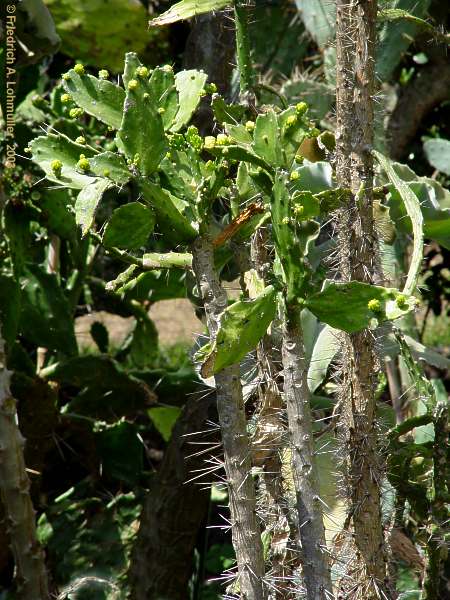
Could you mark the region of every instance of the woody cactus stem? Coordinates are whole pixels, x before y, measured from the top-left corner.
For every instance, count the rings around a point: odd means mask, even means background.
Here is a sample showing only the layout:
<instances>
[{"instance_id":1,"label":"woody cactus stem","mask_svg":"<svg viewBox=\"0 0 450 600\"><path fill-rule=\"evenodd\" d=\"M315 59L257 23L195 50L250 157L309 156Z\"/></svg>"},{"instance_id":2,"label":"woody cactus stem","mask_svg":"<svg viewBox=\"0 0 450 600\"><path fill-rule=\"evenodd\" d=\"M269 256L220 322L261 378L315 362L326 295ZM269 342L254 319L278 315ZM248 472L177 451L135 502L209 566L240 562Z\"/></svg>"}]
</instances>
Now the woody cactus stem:
<instances>
[{"instance_id":1,"label":"woody cactus stem","mask_svg":"<svg viewBox=\"0 0 450 600\"><path fill-rule=\"evenodd\" d=\"M240 79L240 90L241 100L249 100L249 96L252 94L255 81L254 71L252 67L251 50L248 26L248 5L246 0L234 0L235 27L236 31L236 43L237 63Z\"/></svg>"},{"instance_id":2,"label":"woody cactus stem","mask_svg":"<svg viewBox=\"0 0 450 600\"><path fill-rule=\"evenodd\" d=\"M337 0L337 129L336 133L337 151L337 174L339 185L352 188L353 197L338 217L340 236L340 272L343 279L374 283L377 279L378 262L372 203L373 163L371 152L373 140L374 62L377 6L377 0ZM381 592L387 593L385 581L386 571L379 484L382 476L382 467L377 446L375 389L379 368L374 349L374 338L371 332L366 330L352 335L342 335L343 370L341 431L345 448L349 507L349 523L353 525L354 545L348 556L352 571L345 574L341 582L341 593L347 598L364 598L368 600L380 598Z\"/></svg>"},{"instance_id":3,"label":"woody cactus stem","mask_svg":"<svg viewBox=\"0 0 450 600\"><path fill-rule=\"evenodd\" d=\"M23 452L24 442L17 425L16 403L10 392L10 373L6 367L5 344L1 334L0 325L0 495L4 510L7 529L15 562L15 575L17 590L17 598L21 600L50 600L43 553L36 538L35 515L30 497L29 490L30 483L26 472Z\"/></svg>"},{"instance_id":4,"label":"woody cactus stem","mask_svg":"<svg viewBox=\"0 0 450 600\"><path fill-rule=\"evenodd\" d=\"M286 310L283 337L282 354L284 373L284 392L287 409L290 443L292 455L292 474L296 495L296 504L301 545L302 567L307 600L325 600L332 597L332 585L324 531L322 503L319 496L319 482L315 463L312 421L307 380L307 366L305 356L299 309L288 306Z\"/></svg>"},{"instance_id":5,"label":"woody cactus stem","mask_svg":"<svg viewBox=\"0 0 450 600\"><path fill-rule=\"evenodd\" d=\"M251 457L241 385L239 365L233 365L216 374L215 378L218 410L223 446L231 515L233 545L235 550L238 569L240 596L242 600L265 600L266 596L263 583L264 571L264 561L260 530L256 516L256 503L255 488L251 473ZM215 339L219 327L221 314L227 306L227 295L221 285L214 267L214 260L212 240L208 234L202 234L194 243L192 248L193 260L193 267L204 304L206 318L211 340Z\"/></svg>"}]
</instances>

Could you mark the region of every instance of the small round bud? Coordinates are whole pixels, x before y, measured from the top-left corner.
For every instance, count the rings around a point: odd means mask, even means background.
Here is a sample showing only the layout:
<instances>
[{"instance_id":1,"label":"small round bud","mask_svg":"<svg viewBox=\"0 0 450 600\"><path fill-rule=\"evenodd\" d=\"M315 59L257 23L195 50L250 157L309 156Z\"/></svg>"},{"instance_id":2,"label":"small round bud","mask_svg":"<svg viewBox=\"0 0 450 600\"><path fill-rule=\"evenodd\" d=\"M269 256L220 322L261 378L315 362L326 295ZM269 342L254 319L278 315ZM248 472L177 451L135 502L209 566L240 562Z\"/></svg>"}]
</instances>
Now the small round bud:
<instances>
[{"instance_id":1,"label":"small round bud","mask_svg":"<svg viewBox=\"0 0 450 600\"><path fill-rule=\"evenodd\" d=\"M73 68L74 72L81 76L85 74L85 70L84 66L80 63L77 63Z\"/></svg>"},{"instance_id":2,"label":"small round bud","mask_svg":"<svg viewBox=\"0 0 450 600\"><path fill-rule=\"evenodd\" d=\"M205 88L205 92L209 94L213 94L217 92L217 88L216 84L212 82L213 83L206 84L204 90Z\"/></svg>"},{"instance_id":3,"label":"small round bud","mask_svg":"<svg viewBox=\"0 0 450 600\"><path fill-rule=\"evenodd\" d=\"M286 123L286 127L289 128L296 124L297 122L297 116L295 115L291 115L287 118Z\"/></svg>"},{"instance_id":4,"label":"small round bud","mask_svg":"<svg viewBox=\"0 0 450 600\"><path fill-rule=\"evenodd\" d=\"M304 211L304 206L300 204L296 204L293 208L294 215L299 217L303 215Z\"/></svg>"},{"instance_id":5,"label":"small round bud","mask_svg":"<svg viewBox=\"0 0 450 600\"><path fill-rule=\"evenodd\" d=\"M65 73L62 75L62 79L66 81L70 80L70 75L69 73Z\"/></svg>"},{"instance_id":6,"label":"small round bud","mask_svg":"<svg viewBox=\"0 0 450 600\"><path fill-rule=\"evenodd\" d=\"M381 310L381 304L379 300L377 299L372 299L368 302L367 306L369 310L375 313L379 313Z\"/></svg>"},{"instance_id":7,"label":"small round bud","mask_svg":"<svg viewBox=\"0 0 450 600\"><path fill-rule=\"evenodd\" d=\"M167 64L161 68L162 70L163 71L167 73L173 72L173 67L171 65Z\"/></svg>"},{"instance_id":8,"label":"small round bud","mask_svg":"<svg viewBox=\"0 0 450 600\"><path fill-rule=\"evenodd\" d=\"M25 147L24 150L25 153L31 153L31 148L29 147Z\"/></svg>"},{"instance_id":9,"label":"small round bud","mask_svg":"<svg viewBox=\"0 0 450 600\"><path fill-rule=\"evenodd\" d=\"M297 171L292 171L290 174L290 179L291 181L295 181L299 179L300 177L300 173Z\"/></svg>"},{"instance_id":10,"label":"small round bud","mask_svg":"<svg viewBox=\"0 0 450 600\"><path fill-rule=\"evenodd\" d=\"M148 68L144 66L141 66L136 69L136 76L144 79L148 77L149 76L149 72Z\"/></svg>"},{"instance_id":11,"label":"small round bud","mask_svg":"<svg viewBox=\"0 0 450 600\"><path fill-rule=\"evenodd\" d=\"M72 118L77 118L83 115L83 109L79 108L74 108L69 111L69 116Z\"/></svg>"},{"instance_id":12,"label":"small round bud","mask_svg":"<svg viewBox=\"0 0 450 600\"><path fill-rule=\"evenodd\" d=\"M289 217L284 217L282 220L282 224L284 225L288 225L290 221Z\"/></svg>"},{"instance_id":13,"label":"small round bud","mask_svg":"<svg viewBox=\"0 0 450 600\"><path fill-rule=\"evenodd\" d=\"M64 104L69 103L72 99L72 97L67 93L61 95L61 102Z\"/></svg>"},{"instance_id":14,"label":"small round bud","mask_svg":"<svg viewBox=\"0 0 450 600\"><path fill-rule=\"evenodd\" d=\"M301 116L305 114L306 113L308 109L308 105L304 102L299 102L296 106L295 108L297 115Z\"/></svg>"},{"instance_id":15,"label":"small round bud","mask_svg":"<svg viewBox=\"0 0 450 600\"><path fill-rule=\"evenodd\" d=\"M88 171L90 168L89 160L85 158L85 156L84 155L80 155L80 158L77 164L77 166L80 170L84 171Z\"/></svg>"},{"instance_id":16,"label":"small round bud","mask_svg":"<svg viewBox=\"0 0 450 600\"><path fill-rule=\"evenodd\" d=\"M255 128L255 122L250 120L245 123L245 127L248 132L253 132Z\"/></svg>"},{"instance_id":17,"label":"small round bud","mask_svg":"<svg viewBox=\"0 0 450 600\"><path fill-rule=\"evenodd\" d=\"M78 136L75 140L76 143L82 145L84 145L86 143L86 139L82 136Z\"/></svg>"},{"instance_id":18,"label":"small round bud","mask_svg":"<svg viewBox=\"0 0 450 600\"><path fill-rule=\"evenodd\" d=\"M163 115L166 111L164 107L159 107L158 109L158 113L161 115Z\"/></svg>"},{"instance_id":19,"label":"small round bud","mask_svg":"<svg viewBox=\"0 0 450 600\"><path fill-rule=\"evenodd\" d=\"M150 97L150 94L147 92L146 91L143 95L143 99L147 101Z\"/></svg>"},{"instance_id":20,"label":"small round bud","mask_svg":"<svg viewBox=\"0 0 450 600\"><path fill-rule=\"evenodd\" d=\"M104 79L104 80L109 78L109 73L106 69L102 69L98 72L98 76L100 79Z\"/></svg>"},{"instance_id":21,"label":"small round bud","mask_svg":"<svg viewBox=\"0 0 450 600\"><path fill-rule=\"evenodd\" d=\"M299 164L303 164L304 160L304 157L301 155L299 154L295 156L295 162Z\"/></svg>"},{"instance_id":22,"label":"small round bud","mask_svg":"<svg viewBox=\"0 0 450 600\"><path fill-rule=\"evenodd\" d=\"M315 127L311 129L310 134L309 132L310 137L318 137L320 134L320 130L317 128Z\"/></svg>"},{"instance_id":23,"label":"small round bud","mask_svg":"<svg viewBox=\"0 0 450 600\"><path fill-rule=\"evenodd\" d=\"M216 140L217 145L222 146L226 145L230 142L230 138L226 134L220 133L217 136L217 142Z\"/></svg>"},{"instance_id":24,"label":"small round bud","mask_svg":"<svg viewBox=\"0 0 450 600\"><path fill-rule=\"evenodd\" d=\"M216 144L216 138L212 135L207 135L205 138L204 146L205 150L212 150Z\"/></svg>"},{"instance_id":25,"label":"small round bud","mask_svg":"<svg viewBox=\"0 0 450 600\"><path fill-rule=\"evenodd\" d=\"M51 168L54 174L59 177L61 173L62 166L63 166L61 161L57 159L56 159L51 162Z\"/></svg>"},{"instance_id":26,"label":"small round bud","mask_svg":"<svg viewBox=\"0 0 450 600\"><path fill-rule=\"evenodd\" d=\"M103 176L105 177L109 177L110 173L111 172L107 169L106 168L103 172Z\"/></svg>"},{"instance_id":27,"label":"small round bud","mask_svg":"<svg viewBox=\"0 0 450 600\"><path fill-rule=\"evenodd\" d=\"M138 88L139 82L135 79L133 79L128 82L128 87L127 85L128 90L132 91Z\"/></svg>"}]
</instances>

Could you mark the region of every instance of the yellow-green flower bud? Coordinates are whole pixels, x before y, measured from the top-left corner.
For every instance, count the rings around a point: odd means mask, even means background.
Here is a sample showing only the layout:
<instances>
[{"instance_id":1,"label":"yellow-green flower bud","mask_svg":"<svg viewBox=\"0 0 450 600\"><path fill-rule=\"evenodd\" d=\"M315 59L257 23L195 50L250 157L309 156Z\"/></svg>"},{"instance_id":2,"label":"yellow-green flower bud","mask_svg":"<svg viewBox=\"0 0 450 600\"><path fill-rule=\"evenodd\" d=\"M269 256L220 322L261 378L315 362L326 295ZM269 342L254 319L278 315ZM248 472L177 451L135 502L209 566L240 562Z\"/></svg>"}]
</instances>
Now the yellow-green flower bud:
<instances>
[{"instance_id":1,"label":"yellow-green flower bud","mask_svg":"<svg viewBox=\"0 0 450 600\"><path fill-rule=\"evenodd\" d=\"M162 115L165 113L165 108L163 107L159 107L158 109L158 113Z\"/></svg>"},{"instance_id":2,"label":"yellow-green flower bud","mask_svg":"<svg viewBox=\"0 0 450 600\"><path fill-rule=\"evenodd\" d=\"M148 77L149 76L149 72L148 68L144 66L141 66L136 69L136 76L144 79Z\"/></svg>"},{"instance_id":3,"label":"yellow-green flower bud","mask_svg":"<svg viewBox=\"0 0 450 600\"><path fill-rule=\"evenodd\" d=\"M72 118L77 118L83 115L84 112L83 109L79 108L74 108L69 111L69 116Z\"/></svg>"},{"instance_id":4,"label":"yellow-green flower bud","mask_svg":"<svg viewBox=\"0 0 450 600\"><path fill-rule=\"evenodd\" d=\"M295 156L295 162L299 164L303 164L304 160L304 157L301 155L299 154Z\"/></svg>"},{"instance_id":5,"label":"yellow-green flower bud","mask_svg":"<svg viewBox=\"0 0 450 600\"><path fill-rule=\"evenodd\" d=\"M217 136L217 145L222 146L226 145L230 142L230 138L226 134L220 133Z\"/></svg>"},{"instance_id":6,"label":"yellow-green flower bud","mask_svg":"<svg viewBox=\"0 0 450 600\"><path fill-rule=\"evenodd\" d=\"M292 171L290 174L290 179L291 181L295 181L299 179L300 177L300 173L297 171Z\"/></svg>"},{"instance_id":7,"label":"yellow-green flower bud","mask_svg":"<svg viewBox=\"0 0 450 600\"><path fill-rule=\"evenodd\" d=\"M204 140L204 148L208 150L212 149L215 147L216 143L216 138L213 136L206 136Z\"/></svg>"},{"instance_id":8,"label":"yellow-green flower bud","mask_svg":"<svg viewBox=\"0 0 450 600\"><path fill-rule=\"evenodd\" d=\"M291 115L287 118L286 122L286 126L287 128L291 127L297 123L297 116L295 115Z\"/></svg>"},{"instance_id":9,"label":"yellow-green flower bud","mask_svg":"<svg viewBox=\"0 0 450 600\"><path fill-rule=\"evenodd\" d=\"M85 74L85 70L84 66L80 63L77 63L73 68L74 72L81 76Z\"/></svg>"},{"instance_id":10,"label":"yellow-green flower bud","mask_svg":"<svg viewBox=\"0 0 450 600\"><path fill-rule=\"evenodd\" d=\"M148 100L150 98L150 94L147 92L146 91L143 95L143 99L146 100Z\"/></svg>"},{"instance_id":11,"label":"yellow-green flower bud","mask_svg":"<svg viewBox=\"0 0 450 600\"><path fill-rule=\"evenodd\" d=\"M297 114L300 116L304 115L307 112L308 108L307 104L304 102L300 102L296 105L295 109Z\"/></svg>"},{"instance_id":12,"label":"yellow-green flower bud","mask_svg":"<svg viewBox=\"0 0 450 600\"><path fill-rule=\"evenodd\" d=\"M109 177L110 173L111 172L107 169L106 168L103 172L103 176L105 177Z\"/></svg>"},{"instance_id":13,"label":"yellow-green flower bud","mask_svg":"<svg viewBox=\"0 0 450 600\"><path fill-rule=\"evenodd\" d=\"M77 164L77 166L80 170L84 171L88 171L90 168L89 160L85 158L85 156L84 155L80 155L80 158Z\"/></svg>"},{"instance_id":14,"label":"yellow-green flower bud","mask_svg":"<svg viewBox=\"0 0 450 600\"><path fill-rule=\"evenodd\" d=\"M56 159L51 162L51 168L54 174L58 177L60 176L62 167L63 166L61 161L57 159Z\"/></svg>"},{"instance_id":15,"label":"yellow-green flower bud","mask_svg":"<svg viewBox=\"0 0 450 600\"><path fill-rule=\"evenodd\" d=\"M303 215L304 211L304 206L300 204L296 204L293 208L294 215L299 217Z\"/></svg>"},{"instance_id":16,"label":"yellow-green flower bud","mask_svg":"<svg viewBox=\"0 0 450 600\"><path fill-rule=\"evenodd\" d=\"M62 75L62 79L66 81L69 80L70 80L70 75L69 73L65 73Z\"/></svg>"},{"instance_id":17,"label":"yellow-green flower bud","mask_svg":"<svg viewBox=\"0 0 450 600\"><path fill-rule=\"evenodd\" d=\"M82 136L78 136L75 141L77 144L84 145L86 143L86 139Z\"/></svg>"},{"instance_id":18,"label":"yellow-green flower bud","mask_svg":"<svg viewBox=\"0 0 450 600\"><path fill-rule=\"evenodd\" d=\"M105 69L101 69L98 73L98 77L101 79L108 79L109 77L109 72Z\"/></svg>"},{"instance_id":19,"label":"yellow-green flower bud","mask_svg":"<svg viewBox=\"0 0 450 600\"><path fill-rule=\"evenodd\" d=\"M61 95L61 102L65 104L65 103L69 103L72 99L72 97L67 93Z\"/></svg>"},{"instance_id":20,"label":"yellow-green flower bud","mask_svg":"<svg viewBox=\"0 0 450 600\"><path fill-rule=\"evenodd\" d=\"M372 299L368 302L367 306L369 310L375 313L377 313L381 311L381 304L379 300L377 299Z\"/></svg>"},{"instance_id":21,"label":"yellow-green flower bud","mask_svg":"<svg viewBox=\"0 0 450 600\"><path fill-rule=\"evenodd\" d=\"M282 220L282 224L284 225L288 225L290 221L289 217L284 217Z\"/></svg>"},{"instance_id":22,"label":"yellow-green flower bud","mask_svg":"<svg viewBox=\"0 0 450 600\"><path fill-rule=\"evenodd\" d=\"M206 84L204 90L205 88L205 92L209 94L213 94L217 92L217 88L216 84L212 82L213 83Z\"/></svg>"},{"instance_id":23,"label":"yellow-green flower bud","mask_svg":"<svg viewBox=\"0 0 450 600\"><path fill-rule=\"evenodd\" d=\"M139 83L136 79L133 79L128 82L128 87L127 85L128 90L132 91L136 89L138 87Z\"/></svg>"},{"instance_id":24,"label":"yellow-green flower bud","mask_svg":"<svg viewBox=\"0 0 450 600\"><path fill-rule=\"evenodd\" d=\"M253 132L255 128L255 122L250 120L245 123L245 127L248 132Z\"/></svg>"},{"instance_id":25,"label":"yellow-green flower bud","mask_svg":"<svg viewBox=\"0 0 450 600\"><path fill-rule=\"evenodd\" d=\"M169 73L173 71L173 67L171 65L167 64L163 66L162 69L164 72Z\"/></svg>"}]
</instances>

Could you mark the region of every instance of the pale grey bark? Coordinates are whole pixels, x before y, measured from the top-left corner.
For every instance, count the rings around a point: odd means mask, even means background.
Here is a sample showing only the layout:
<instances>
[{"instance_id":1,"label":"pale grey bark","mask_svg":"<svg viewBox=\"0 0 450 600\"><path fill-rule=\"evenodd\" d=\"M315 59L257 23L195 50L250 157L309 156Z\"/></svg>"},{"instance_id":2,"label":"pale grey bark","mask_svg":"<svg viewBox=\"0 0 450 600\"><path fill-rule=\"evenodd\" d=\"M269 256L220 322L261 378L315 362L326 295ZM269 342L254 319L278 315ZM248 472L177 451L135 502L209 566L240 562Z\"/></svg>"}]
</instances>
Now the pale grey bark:
<instances>
[{"instance_id":1,"label":"pale grey bark","mask_svg":"<svg viewBox=\"0 0 450 600\"><path fill-rule=\"evenodd\" d=\"M283 336L282 354L284 373L284 392L287 409L290 445L292 454L292 474L296 495L296 506L298 518L298 527L301 545L301 559L307 600L324 600L332 596L332 588L328 555L326 546L323 519L323 505L319 493L319 483L315 457L312 418L307 380L307 367L299 311L298 307L288 307L286 311Z\"/></svg>"},{"instance_id":2,"label":"pale grey bark","mask_svg":"<svg viewBox=\"0 0 450 600\"><path fill-rule=\"evenodd\" d=\"M0 495L5 515L6 528L15 562L15 578L17 594L17 598L21 600L50 600L43 552L36 538L35 514L29 493L30 483L25 467L24 456L24 439L20 433L17 422L16 400L11 396L10 387L10 373L6 366L5 343L2 337L0 324Z\"/></svg>"},{"instance_id":3,"label":"pale grey bark","mask_svg":"<svg viewBox=\"0 0 450 600\"><path fill-rule=\"evenodd\" d=\"M266 596L264 585L264 558L259 525L257 521L255 488L251 473L251 456L242 391L239 364L224 369L215 376L218 412L222 438L230 506L233 544L237 560L240 596L242 600L264 600ZM215 340L220 322L220 316L227 306L227 295L221 285L214 267L214 258L212 241L208 234L203 234L192 245L193 267L204 306L211 340Z\"/></svg>"}]
</instances>

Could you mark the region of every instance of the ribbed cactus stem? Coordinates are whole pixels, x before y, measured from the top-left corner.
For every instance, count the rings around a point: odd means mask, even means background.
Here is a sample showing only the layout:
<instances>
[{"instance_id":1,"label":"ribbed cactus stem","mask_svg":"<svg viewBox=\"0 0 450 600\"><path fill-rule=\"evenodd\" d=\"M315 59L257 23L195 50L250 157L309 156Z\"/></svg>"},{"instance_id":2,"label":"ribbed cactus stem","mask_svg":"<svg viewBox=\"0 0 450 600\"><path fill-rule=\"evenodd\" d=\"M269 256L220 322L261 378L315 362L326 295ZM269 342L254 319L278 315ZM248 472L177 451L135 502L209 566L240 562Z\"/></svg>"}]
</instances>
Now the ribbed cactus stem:
<instances>
[{"instance_id":1,"label":"ribbed cactus stem","mask_svg":"<svg viewBox=\"0 0 450 600\"><path fill-rule=\"evenodd\" d=\"M237 63L240 79L240 95L243 100L249 100L249 96L252 94L255 81L255 73L252 66L250 37L248 27L248 6L246 0L234 0L234 6L236 37L236 45Z\"/></svg>"},{"instance_id":2,"label":"ribbed cactus stem","mask_svg":"<svg viewBox=\"0 0 450 600\"><path fill-rule=\"evenodd\" d=\"M50 600L43 552L36 538L35 514L29 492L29 479L25 469L24 454L24 439L21 435L17 423L16 403L10 392L10 373L6 366L5 343L2 337L0 324L0 495L4 510L7 530L15 563L15 576L18 600Z\"/></svg>"},{"instance_id":3,"label":"ribbed cactus stem","mask_svg":"<svg viewBox=\"0 0 450 600\"><path fill-rule=\"evenodd\" d=\"M265 600L266 596L263 579L264 575L264 561L260 530L256 515L256 497L254 483L251 472L251 456L242 391L239 364L225 368L215 375L218 412L222 438L230 506L233 544L236 555L238 571L240 595L242 600ZM214 256L212 238L207 234L202 234L192 245L193 268L204 305L211 342L216 338L220 322L220 317L228 303L227 295L221 285L214 266Z\"/></svg>"},{"instance_id":4,"label":"ribbed cactus stem","mask_svg":"<svg viewBox=\"0 0 450 600\"><path fill-rule=\"evenodd\" d=\"M325 600L332 596L332 588L330 570L325 538L323 519L323 503L320 498L319 485L314 448L312 418L307 381L307 368L299 308L288 306L285 312L282 352L284 375L284 393L287 410L290 444L292 456L292 474L296 496L296 504L301 550L301 560L307 600Z\"/></svg>"}]
</instances>

